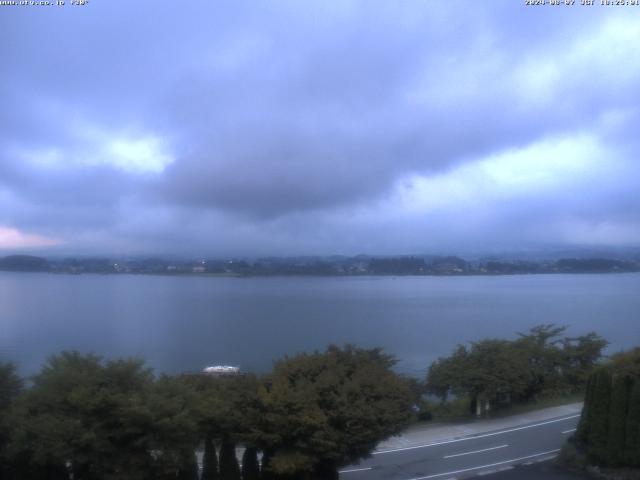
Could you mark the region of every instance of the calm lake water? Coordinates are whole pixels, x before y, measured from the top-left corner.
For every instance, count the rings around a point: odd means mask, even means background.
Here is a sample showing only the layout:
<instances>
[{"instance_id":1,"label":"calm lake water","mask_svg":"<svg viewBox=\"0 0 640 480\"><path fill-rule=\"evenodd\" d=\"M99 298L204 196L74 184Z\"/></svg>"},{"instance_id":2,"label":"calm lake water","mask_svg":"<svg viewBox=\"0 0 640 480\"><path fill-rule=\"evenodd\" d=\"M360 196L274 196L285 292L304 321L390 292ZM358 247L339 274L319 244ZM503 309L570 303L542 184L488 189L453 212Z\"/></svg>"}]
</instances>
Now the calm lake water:
<instances>
[{"instance_id":1,"label":"calm lake water","mask_svg":"<svg viewBox=\"0 0 640 480\"><path fill-rule=\"evenodd\" d=\"M98 353L106 357L143 356L155 370L172 373L197 370L208 364L238 364L243 370L266 371L282 355L349 342L368 347L381 346L399 358L398 370L422 376L431 360L449 353L457 343L492 337L511 338L540 322L568 325L570 334L581 334L594 330L611 341L610 352L640 344L640 274L491 276L483 277L326 277L233 278L116 275L64 275L0 272L0 360L16 361L23 375L36 372L48 355L67 349Z\"/></svg>"}]
</instances>

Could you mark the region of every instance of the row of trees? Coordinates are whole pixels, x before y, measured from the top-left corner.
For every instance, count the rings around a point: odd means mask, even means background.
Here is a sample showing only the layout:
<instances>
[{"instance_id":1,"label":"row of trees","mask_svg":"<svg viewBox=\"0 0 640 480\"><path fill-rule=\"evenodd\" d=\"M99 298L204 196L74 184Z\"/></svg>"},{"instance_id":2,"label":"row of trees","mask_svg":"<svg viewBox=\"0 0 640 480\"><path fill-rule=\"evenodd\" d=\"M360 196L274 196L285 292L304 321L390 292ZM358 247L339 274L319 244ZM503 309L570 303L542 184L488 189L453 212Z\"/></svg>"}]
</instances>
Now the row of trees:
<instances>
[{"instance_id":1,"label":"row of trees","mask_svg":"<svg viewBox=\"0 0 640 480\"><path fill-rule=\"evenodd\" d=\"M589 377L582 416L576 434L572 440L579 450L585 454L589 462L604 466L617 467L627 466L632 467L640 467L640 347L628 352L616 355L607 363L599 368Z\"/></svg>"},{"instance_id":2,"label":"row of trees","mask_svg":"<svg viewBox=\"0 0 640 480\"><path fill-rule=\"evenodd\" d=\"M426 385L393 373L394 359L379 349L360 349L352 346L287 357L275 363L272 372L262 378L251 374L214 377L200 374L155 377L143 361L134 359L105 361L99 357L66 351L51 358L26 387L10 364L0 364L0 479L90 480L115 479L127 480L168 479L194 480L199 477L195 451L204 452L202 480L307 479L337 478L337 469L369 454L381 440L401 431L413 417L413 409L425 391L445 401L451 396L470 398L473 414L494 407L555 395L582 391L607 342L593 332L576 338L562 336L564 328L543 324L511 341L492 339L457 347L451 356L439 359L429 369ZM245 447L241 468L236 458L236 446Z\"/></svg>"},{"instance_id":3,"label":"row of trees","mask_svg":"<svg viewBox=\"0 0 640 480\"><path fill-rule=\"evenodd\" d=\"M331 346L323 353L303 354L277 361L270 374L260 378L251 374L214 377L199 374L155 377L140 359L106 361L96 356L67 351L51 358L26 388L11 365L0 364L0 479L97 480L198 479L195 451L204 450L202 479L246 480L263 479L316 479L337 478L337 468L367 455L379 441L400 431L411 418L414 398L405 380L393 372L394 359L377 349L341 348ZM236 444L245 447L241 469L236 458Z\"/></svg>"},{"instance_id":4,"label":"row of trees","mask_svg":"<svg viewBox=\"0 0 640 480\"><path fill-rule=\"evenodd\" d=\"M430 366L427 376L427 391L446 402L450 395L469 398L472 412L479 414L494 406L508 406L514 403L528 402L547 396L560 396L583 391L589 374L601 357L607 342L594 332L578 337L563 337L566 328L553 325L539 325L514 340L490 339L472 343L468 346L459 345L450 356L439 359Z\"/></svg>"}]
</instances>

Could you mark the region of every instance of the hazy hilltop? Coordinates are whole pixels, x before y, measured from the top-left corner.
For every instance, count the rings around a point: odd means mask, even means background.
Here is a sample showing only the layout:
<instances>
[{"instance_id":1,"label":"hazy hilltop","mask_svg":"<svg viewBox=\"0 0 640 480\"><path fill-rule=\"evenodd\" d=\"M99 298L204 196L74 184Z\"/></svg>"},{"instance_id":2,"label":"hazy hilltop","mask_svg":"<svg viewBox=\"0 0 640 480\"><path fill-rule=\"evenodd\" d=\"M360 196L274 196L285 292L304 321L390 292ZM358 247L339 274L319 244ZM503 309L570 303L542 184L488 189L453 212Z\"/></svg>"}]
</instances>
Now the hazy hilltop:
<instances>
[{"instance_id":1,"label":"hazy hilltop","mask_svg":"<svg viewBox=\"0 0 640 480\"><path fill-rule=\"evenodd\" d=\"M49 269L49 262L45 258L27 255L11 255L0 259L0 270L19 271L45 271Z\"/></svg>"}]
</instances>

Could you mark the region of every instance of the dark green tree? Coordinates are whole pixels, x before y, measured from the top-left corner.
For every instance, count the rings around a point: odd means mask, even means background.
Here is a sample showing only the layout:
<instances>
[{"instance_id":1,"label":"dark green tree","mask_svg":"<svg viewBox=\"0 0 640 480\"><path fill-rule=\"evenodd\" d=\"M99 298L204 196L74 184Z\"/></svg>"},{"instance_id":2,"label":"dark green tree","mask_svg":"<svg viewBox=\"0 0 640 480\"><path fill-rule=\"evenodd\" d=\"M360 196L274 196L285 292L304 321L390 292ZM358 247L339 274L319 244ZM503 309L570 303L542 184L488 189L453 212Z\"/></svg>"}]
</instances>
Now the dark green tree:
<instances>
[{"instance_id":1,"label":"dark green tree","mask_svg":"<svg viewBox=\"0 0 640 480\"><path fill-rule=\"evenodd\" d=\"M279 475L296 475L300 478L333 478L339 466L359 459L369 454L380 441L400 431L412 416L412 395L406 383L390 369L396 360L377 349L367 350L349 346L342 348L331 346L323 353L302 354L276 362L273 372L260 390L262 414L259 419L257 444L264 450L273 452L273 456L269 457L267 470Z\"/></svg>"},{"instance_id":2,"label":"dark green tree","mask_svg":"<svg viewBox=\"0 0 640 480\"><path fill-rule=\"evenodd\" d=\"M275 480L275 475L271 467L271 460L274 454L269 450L263 450L262 455L260 467L260 480Z\"/></svg>"},{"instance_id":3,"label":"dark green tree","mask_svg":"<svg viewBox=\"0 0 640 480\"><path fill-rule=\"evenodd\" d=\"M17 375L15 365L11 363L0 362L0 416L6 414L13 403L23 390L23 380Z\"/></svg>"},{"instance_id":4,"label":"dark green tree","mask_svg":"<svg viewBox=\"0 0 640 480\"><path fill-rule=\"evenodd\" d=\"M51 358L39 374L34 377L34 385L19 399L13 412L15 427L12 444L12 456L26 460L32 469L41 472L30 476L66 475L61 469L67 462L74 480L135 480L193 478L194 452L199 442L198 425L194 416L195 394L181 378L162 377L156 381L141 360L119 360L107 362L93 355L82 355L76 352L64 352Z\"/></svg>"},{"instance_id":5,"label":"dark green tree","mask_svg":"<svg viewBox=\"0 0 640 480\"><path fill-rule=\"evenodd\" d=\"M254 374L214 376L200 375L188 377L188 381L197 394L197 400L194 412L201 430L205 436L210 434L214 441L234 444L238 442L252 444L253 432L258 416L258 379Z\"/></svg>"},{"instance_id":6,"label":"dark green tree","mask_svg":"<svg viewBox=\"0 0 640 480\"><path fill-rule=\"evenodd\" d=\"M611 357L609 365L612 370L619 374L626 374L635 377L640 377L640 347L635 348L624 352L617 353Z\"/></svg>"},{"instance_id":7,"label":"dark green tree","mask_svg":"<svg viewBox=\"0 0 640 480\"><path fill-rule=\"evenodd\" d=\"M205 438L204 446L203 465L202 480L219 480L218 463L216 450L211 433L208 433Z\"/></svg>"},{"instance_id":8,"label":"dark green tree","mask_svg":"<svg viewBox=\"0 0 640 480\"><path fill-rule=\"evenodd\" d=\"M571 392L580 392L585 388L588 377L602 356L602 352L609 343L594 332L589 332L588 334L577 337L567 337L562 340L562 360L561 364L563 373L563 379L568 388Z\"/></svg>"},{"instance_id":9,"label":"dark green tree","mask_svg":"<svg viewBox=\"0 0 640 480\"><path fill-rule=\"evenodd\" d=\"M508 406L514 402L536 401L542 396L555 396L584 391L589 374L595 367L607 342L595 333L573 338L560 336L567 328L548 324L535 326L526 333L521 333L516 340L489 339L471 343L470 347L459 345L452 355L439 359L429 367L426 386L428 392L437 396L445 403L449 394L469 397L473 412L478 403L500 406Z\"/></svg>"},{"instance_id":10,"label":"dark green tree","mask_svg":"<svg viewBox=\"0 0 640 480\"><path fill-rule=\"evenodd\" d=\"M633 467L640 467L640 376L637 376L630 387L625 437L624 459L626 464Z\"/></svg>"},{"instance_id":11,"label":"dark green tree","mask_svg":"<svg viewBox=\"0 0 640 480\"><path fill-rule=\"evenodd\" d=\"M532 327L527 334L519 333L520 338L515 343L518 352L527 359L527 385L521 396L524 400L537 399L543 392L550 393L564 393L562 377L563 353L559 345L562 341L559 336L565 331L567 327L560 327L553 324L544 324Z\"/></svg>"},{"instance_id":12,"label":"dark green tree","mask_svg":"<svg viewBox=\"0 0 640 480\"><path fill-rule=\"evenodd\" d=\"M12 424L10 420L12 416L11 410L16 400L22 392L23 386L23 380L17 375L15 365L8 363L0 362L0 478L18 478L18 474L19 470L24 471L29 462L23 462L20 466L17 458L10 458L7 449L11 434Z\"/></svg>"},{"instance_id":13,"label":"dark green tree","mask_svg":"<svg viewBox=\"0 0 640 480\"><path fill-rule=\"evenodd\" d=\"M608 457L608 464L616 466L624 465L625 438L629 396L632 379L625 375L614 375L612 381L612 389L609 415L608 436L607 446L609 450Z\"/></svg>"},{"instance_id":14,"label":"dark green tree","mask_svg":"<svg viewBox=\"0 0 640 480\"><path fill-rule=\"evenodd\" d=\"M590 422L587 439L589 457L599 463L606 464L609 456L608 442L609 424L609 414L611 401L612 381L611 373L606 369L600 369L595 373L594 388L590 406Z\"/></svg>"},{"instance_id":15,"label":"dark green tree","mask_svg":"<svg viewBox=\"0 0 640 480\"><path fill-rule=\"evenodd\" d=\"M178 480L199 480L197 460L194 452L184 452L181 459L181 464L179 468L177 476Z\"/></svg>"},{"instance_id":16,"label":"dark green tree","mask_svg":"<svg viewBox=\"0 0 640 480\"><path fill-rule=\"evenodd\" d=\"M242 480L260 480L260 471L258 461L256 448L251 447L247 447L243 454L241 474L242 472Z\"/></svg>"},{"instance_id":17,"label":"dark green tree","mask_svg":"<svg viewBox=\"0 0 640 480\"><path fill-rule=\"evenodd\" d=\"M241 473L236 454L235 444L231 442L227 442L223 441L220 448L220 480L241 480Z\"/></svg>"},{"instance_id":18,"label":"dark green tree","mask_svg":"<svg viewBox=\"0 0 640 480\"><path fill-rule=\"evenodd\" d=\"M13 453L18 459L28 457L32 466L47 469L57 469L68 462L75 479L81 480L100 478L141 479L146 477L150 457L146 442L150 427L146 392L152 381L151 375L140 360L122 360L104 363L99 357L71 352L64 352L59 355L51 357L39 374L34 377L33 386L21 398L14 411L15 430L12 443Z\"/></svg>"},{"instance_id":19,"label":"dark green tree","mask_svg":"<svg viewBox=\"0 0 640 480\"><path fill-rule=\"evenodd\" d=\"M502 340L490 339L472 343L471 347L464 358L463 362L454 371L457 377L453 382L453 391L458 395L469 395L472 402L472 407L481 401L487 402L491 405L510 405L513 399L521 397L528 387L529 373L528 359L526 353L518 348L513 342Z\"/></svg>"},{"instance_id":20,"label":"dark green tree","mask_svg":"<svg viewBox=\"0 0 640 480\"><path fill-rule=\"evenodd\" d=\"M149 427L149 437L148 450L152 452L152 478L163 479L175 479L185 465L185 461L196 449L201 440L201 431L198 424L197 417L194 413L198 399L196 393L185 379L181 377L162 376L154 384L149 395L148 406L151 416L151 423Z\"/></svg>"},{"instance_id":21,"label":"dark green tree","mask_svg":"<svg viewBox=\"0 0 640 480\"><path fill-rule=\"evenodd\" d=\"M614 467L627 467L640 466L640 349L635 349L628 352L614 355L610 361L596 369L589 378L583 411L574 441L579 449L586 451L588 461L596 465Z\"/></svg>"},{"instance_id":22,"label":"dark green tree","mask_svg":"<svg viewBox=\"0 0 640 480\"><path fill-rule=\"evenodd\" d=\"M458 345L451 356L440 358L431 364L428 370L426 384L426 391L431 394L439 397L442 403L446 402L450 394L455 390L461 391L466 387L463 387L467 358L469 354L465 346ZM468 392L462 392L463 395Z\"/></svg>"},{"instance_id":23,"label":"dark green tree","mask_svg":"<svg viewBox=\"0 0 640 480\"><path fill-rule=\"evenodd\" d=\"M584 403L580 419L575 436L578 441L582 443L587 443L588 440L590 427L593 422L593 415L591 406L593 405L595 392L596 376L592 373L587 380Z\"/></svg>"},{"instance_id":24,"label":"dark green tree","mask_svg":"<svg viewBox=\"0 0 640 480\"><path fill-rule=\"evenodd\" d=\"M19 451L16 455L29 455L31 463L36 467L52 471L69 461L74 475L79 478L91 478L92 473L97 472L100 468L93 463L101 461L96 453L102 453L104 446L97 439L95 428L99 425L90 419L96 419L97 403L101 400L100 386L103 367L99 358L94 356L84 356L74 352L65 352L51 358L39 374L34 377L34 385L21 400L20 404L16 411L17 422L20 426L14 436L14 448Z\"/></svg>"}]
</instances>

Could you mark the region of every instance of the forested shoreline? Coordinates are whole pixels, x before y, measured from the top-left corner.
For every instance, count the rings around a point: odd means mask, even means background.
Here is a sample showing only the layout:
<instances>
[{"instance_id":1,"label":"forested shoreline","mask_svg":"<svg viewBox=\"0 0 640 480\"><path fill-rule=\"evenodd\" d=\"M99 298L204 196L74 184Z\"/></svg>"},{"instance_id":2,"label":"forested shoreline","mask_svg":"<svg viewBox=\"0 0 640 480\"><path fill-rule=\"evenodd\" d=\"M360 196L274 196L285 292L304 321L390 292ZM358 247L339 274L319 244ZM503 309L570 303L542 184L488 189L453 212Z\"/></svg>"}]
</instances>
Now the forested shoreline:
<instances>
[{"instance_id":1,"label":"forested shoreline","mask_svg":"<svg viewBox=\"0 0 640 480\"><path fill-rule=\"evenodd\" d=\"M75 257L52 259L27 255L0 256L0 271L29 272L46 272L62 274L78 274L87 273L110 274L195 275L228 276L440 276L539 274L588 273L627 273L640 271L640 262L637 256L618 258L601 257L545 259L520 259L493 257L469 260L456 256L425 255L421 256L379 256L279 257L260 258L251 260L246 258L206 259L133 258Z\"/></svg>"}]
</instances>

